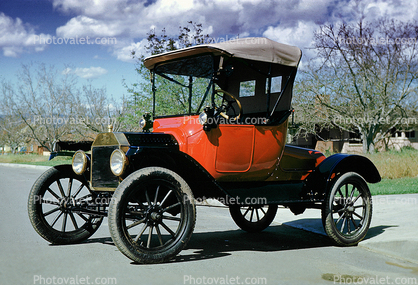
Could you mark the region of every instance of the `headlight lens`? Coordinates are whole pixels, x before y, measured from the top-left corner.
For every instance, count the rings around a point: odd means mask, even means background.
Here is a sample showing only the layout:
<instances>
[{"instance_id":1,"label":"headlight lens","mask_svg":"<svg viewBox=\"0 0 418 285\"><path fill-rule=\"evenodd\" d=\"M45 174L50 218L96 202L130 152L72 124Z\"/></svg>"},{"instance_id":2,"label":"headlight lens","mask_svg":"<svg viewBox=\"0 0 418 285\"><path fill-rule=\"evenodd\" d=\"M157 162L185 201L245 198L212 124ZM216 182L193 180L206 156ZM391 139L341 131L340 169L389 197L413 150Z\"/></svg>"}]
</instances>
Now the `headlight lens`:
<instances>
[{"instance_id":1,"label":"headlight lens","mask_svg":"<svg viewBox=\"0 0 418 285\"><path fill-rule=\"evenodd\" d=\"M143 118L141 118L139 122L140 131L141 130L143 130L146 125L146 120Z\"/></svg>"},{"instance_id":2,"label":"headlight lens","mask_svg":"<svg viewBox=\"0 0 418 285\"><path fill-rule=\"evenodd\" d=\"M202 126L203 125L206 123L207 123L208 119L207 113L206 112L202 112L199 116L199 122Z\"/></svg>"},{"instance_id":3,"label":"headlight lens","mask_svg":"<svg viewBox=\"0 0 418 285\"><path fill-rule=\"evenodd\" d=\"M80 175L84 173L87 167L88 163L88 158L85 152L81 150L78 150L74 155L72 161L72 168L74 172L78 175Z\"/></svg>"},{"instance_id":4,"label":"headlight lens","mask_svg":"<svg viewBox=\"0 0 418 285\"><path fill-rule=\"evenodd\" d=\"M110 167L112 172L115 176L119 176L122 175L128 163L128 160L125 154L122 150L118 149L117 149L113 151L110 158Z\"/></svg>"}]
</instances>

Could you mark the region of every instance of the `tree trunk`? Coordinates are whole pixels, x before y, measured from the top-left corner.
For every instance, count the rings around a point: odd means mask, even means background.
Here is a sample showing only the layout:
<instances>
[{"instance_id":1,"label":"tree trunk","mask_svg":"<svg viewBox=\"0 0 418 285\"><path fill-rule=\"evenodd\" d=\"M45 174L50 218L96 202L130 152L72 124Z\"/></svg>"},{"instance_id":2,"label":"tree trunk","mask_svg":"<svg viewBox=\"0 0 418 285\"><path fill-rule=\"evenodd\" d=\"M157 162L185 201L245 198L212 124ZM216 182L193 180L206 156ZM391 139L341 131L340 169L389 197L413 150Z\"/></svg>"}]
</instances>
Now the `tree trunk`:
<instances>
[{"instance_id":1,"label":"tree trunk","mask_svg":"<svg viewBox=\"0 0 418 285\"><path fill-rule=\"evenodd\" d=\"M360 137L362 138L363 152L365 154L370 153L372 153L376 150L375 149L374 143L372 138L366 134L364 134Z\"/></svg>"}]
</instances>

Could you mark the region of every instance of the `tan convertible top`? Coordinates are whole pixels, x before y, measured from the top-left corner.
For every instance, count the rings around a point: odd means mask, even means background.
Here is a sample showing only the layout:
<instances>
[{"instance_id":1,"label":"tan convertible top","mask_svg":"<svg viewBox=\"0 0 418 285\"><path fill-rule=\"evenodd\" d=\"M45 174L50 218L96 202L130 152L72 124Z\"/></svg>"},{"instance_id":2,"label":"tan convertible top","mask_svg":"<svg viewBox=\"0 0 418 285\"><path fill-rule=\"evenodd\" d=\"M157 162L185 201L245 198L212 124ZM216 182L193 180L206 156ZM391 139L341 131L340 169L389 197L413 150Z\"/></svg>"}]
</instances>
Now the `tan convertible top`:
<instances>
[{"instance_id":1,"label":"tan convertible top","mask_svg":"<svg viewBox=\"0 0 418 285\"><path fill-rule=\"evenodd\" d=\"M168 52L148 57L145 59L144 64L147 68L151 70L159 63L173 60L191 56L196 56L200 54L205 54L209 53L215 55L223 55L229 57L234 57L258 61L274 63L293 67L297 67L301 56L301 50L297 47L279 43L266 38L261 37L259 38L242 38L220 43L199 45L178 50Z\"/></svg>"}]
</instances>

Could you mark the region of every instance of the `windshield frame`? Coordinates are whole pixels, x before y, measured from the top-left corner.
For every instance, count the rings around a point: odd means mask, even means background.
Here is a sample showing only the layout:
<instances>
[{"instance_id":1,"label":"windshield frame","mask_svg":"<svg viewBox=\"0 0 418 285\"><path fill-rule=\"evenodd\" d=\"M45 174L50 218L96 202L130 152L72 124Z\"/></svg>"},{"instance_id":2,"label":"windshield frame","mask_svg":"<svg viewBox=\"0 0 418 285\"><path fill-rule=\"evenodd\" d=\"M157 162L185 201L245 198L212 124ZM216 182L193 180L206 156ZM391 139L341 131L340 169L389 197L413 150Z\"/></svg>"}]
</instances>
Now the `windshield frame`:
<instances>
[{"instance_id":1,"label":"windshield frame","mask_svg":"<svg viewBox=\"0 0 418 285\"><path fill-rule=\"evenodd\" d=\"M196 115L200 113L207 98L211 89L212 89L210 101L212 106L214 105L215 85L215 80L214 80L216 72L215 69L215 55L208 53L204 54L200 54L199 56L189 57L174 60L157 64L154 67L150 72L151 76L152 90L153 107L152 114L153 118L173 117L177 116ZM188 112L179 114L175 114L161 115L156 114L157 91L156 82L157 75L163 78L184 88L188 88ZM211 75L204 77L199 77L191 75L179 74L176 75L188 76L188 84L186 85L178 81L171 76L176 74L174 73L158 72L158 67L164 65L177 62L191 58L196 59L203 57L208 57L208 55L211 59L211 66L209 67ZM195 80L199 78L205 78L210 79L205 89L205 93L200 101L197 108L193 112L193 88Z\"/></svg>"}]
</instances>

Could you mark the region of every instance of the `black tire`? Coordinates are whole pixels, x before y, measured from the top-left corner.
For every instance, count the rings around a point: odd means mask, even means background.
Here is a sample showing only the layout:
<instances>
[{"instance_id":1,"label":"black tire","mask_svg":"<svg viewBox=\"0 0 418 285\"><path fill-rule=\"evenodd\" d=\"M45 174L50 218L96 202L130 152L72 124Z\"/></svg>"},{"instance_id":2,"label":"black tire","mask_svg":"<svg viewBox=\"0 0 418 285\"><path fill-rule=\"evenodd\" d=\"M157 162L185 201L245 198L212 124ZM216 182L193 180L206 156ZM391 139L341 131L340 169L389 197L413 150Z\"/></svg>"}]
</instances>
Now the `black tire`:
<instances>
[{"instance_id":1,"label":"black tire","mask_svg":"<svg viewBox=\"0 0 418 285\"><path fill-rule=\"evenodd\" d=\"M31 223L38 234L46 240L53 244L68 244L80 242L87 239L97 231L102 221L103 217L80 213L74 210L77 208L83 207L92 201L93 195L90 190L87 181L81 176L76 175L73 171L71 165L60 165L52 168L43 173L36 181L31 189L28 201L28 212Z\"/></svg>"},{"instance_id":2,"label":"black tire","mask_svg":"<svg viewBox=\"0 0 418 285\"><path fill-rule=\"evenodd\" d=\"M249 232L259 232L265 229L271 224L274 219L276 215L277 209L277 205L257 206L250 206L230 205L229 209L231 216L236 224L243 230Z\"/></svg>"},{"instance_id":3,"label":"black tire","mask_svg":"<svg viewBox=\"0 0 418 285\"><path fill-rule=\"evenodd\" d=\"M372 201L370 192L366 182L359 174L352 172L344 174L337 179L327 194L322 211L322 216L325 231L330 238L338 245L343 246L348 246L357 245L365 236L370 226L372 215Z\"/></svg>"},{"instance_id":4,"label":"black tire","mask_svg":"<svg viewBox=\"0 0 418 285\"><path fill-rule=\"evenodd\" d=\"M194 200L191 189L179 175L167 169L158 167L149 167L137 171L128 176L117 188L109 207L109 227L111 236L115 244L122 253L132 260L138 263L158 263L166 261L177 255L187 244L193 232L196 219L196 212Z\"/></svg>"}]
</instances>

